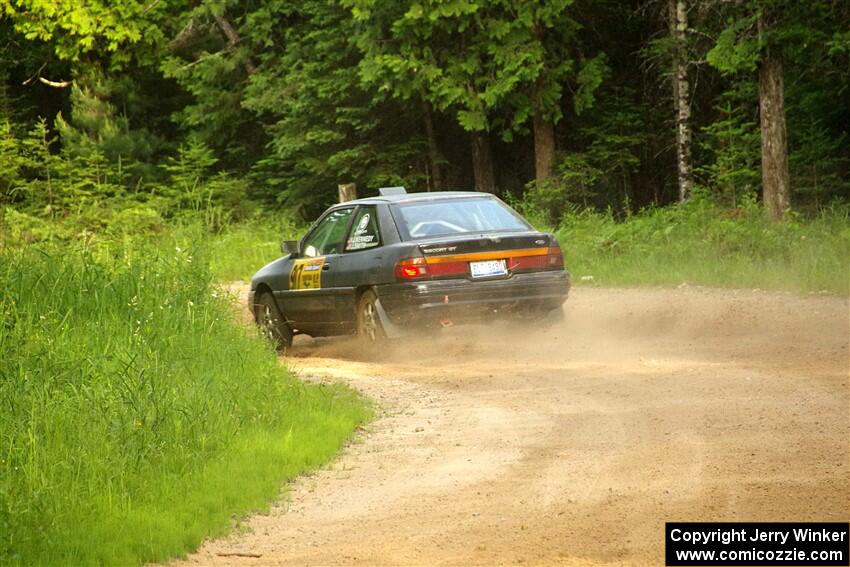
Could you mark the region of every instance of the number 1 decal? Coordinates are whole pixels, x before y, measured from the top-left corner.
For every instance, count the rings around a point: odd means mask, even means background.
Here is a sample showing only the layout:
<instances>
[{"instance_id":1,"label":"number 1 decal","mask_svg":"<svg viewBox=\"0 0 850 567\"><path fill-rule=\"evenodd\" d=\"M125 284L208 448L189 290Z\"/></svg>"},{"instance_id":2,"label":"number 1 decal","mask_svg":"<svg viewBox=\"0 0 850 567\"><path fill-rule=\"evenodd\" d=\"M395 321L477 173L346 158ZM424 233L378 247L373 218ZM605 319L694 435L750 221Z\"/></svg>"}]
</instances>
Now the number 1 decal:
<instances>
[{"instance_id":1,"label":"number 1 decal","mask_svg":"<svg viewBox=\"0 0 850 567\"><path fill-rule=\"evenodd\" d=\"M289 279L289 290L298 290L317 289L321 288L321 279L322 267L324 263L324 256L317 258L307 258L294 260Z\"/></svg>"}]
</instances>

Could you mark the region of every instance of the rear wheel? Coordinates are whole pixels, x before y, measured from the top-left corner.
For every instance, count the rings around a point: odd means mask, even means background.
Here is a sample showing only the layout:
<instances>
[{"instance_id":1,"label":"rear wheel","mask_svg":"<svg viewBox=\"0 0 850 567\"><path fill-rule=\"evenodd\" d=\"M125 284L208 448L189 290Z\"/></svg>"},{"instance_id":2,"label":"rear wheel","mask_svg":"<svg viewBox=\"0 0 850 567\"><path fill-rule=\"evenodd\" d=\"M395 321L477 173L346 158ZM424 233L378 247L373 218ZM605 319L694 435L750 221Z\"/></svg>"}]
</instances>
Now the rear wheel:
<instances>
[{"instance_id":1,"label":"rear wheel","mask_svg":"<svg viewBox=\"0 0 850 567\"><path fill-rule=\"evenodd\" d=\"M373 290L367 290L361 296L358 302L357 309L357 333L360 338L370 344L376 344L381 342L387 337L381 322L377 307L377 297Z\"/></svg>"},{"instance_id":2,"label":"rear wheel","mask_svg":"<svg viewBox=\"0 0 850 567\"><path fill-rule=\"evenodd\" d=\"M269 292L260 294L255 301L254 309L255 319L263 335L267 337L274 345L276 349L281 350L291 345L293 335L291 330L279 310L273 297Z\"/></svg>"}]
</instances>

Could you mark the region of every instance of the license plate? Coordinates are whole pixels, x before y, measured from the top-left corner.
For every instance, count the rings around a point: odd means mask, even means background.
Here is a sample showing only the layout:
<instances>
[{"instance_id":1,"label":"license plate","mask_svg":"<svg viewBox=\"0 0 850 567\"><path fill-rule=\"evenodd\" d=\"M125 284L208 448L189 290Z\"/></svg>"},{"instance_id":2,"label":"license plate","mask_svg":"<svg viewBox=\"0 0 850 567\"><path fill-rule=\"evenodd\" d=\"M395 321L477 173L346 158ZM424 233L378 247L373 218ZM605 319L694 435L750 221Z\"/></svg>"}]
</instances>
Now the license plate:
<instances>
[{"instance_id":1,"label":"license plate","mask_svg":"<svg viewBox=\"0 0 850 567\"><path fill-rule=\"evenodd\" d=\"M470 262L470 273L473 278L489 277L507 275L506 263L505 260L494 260L492 261L486 261Z\"/></svg>"}]
</instances>

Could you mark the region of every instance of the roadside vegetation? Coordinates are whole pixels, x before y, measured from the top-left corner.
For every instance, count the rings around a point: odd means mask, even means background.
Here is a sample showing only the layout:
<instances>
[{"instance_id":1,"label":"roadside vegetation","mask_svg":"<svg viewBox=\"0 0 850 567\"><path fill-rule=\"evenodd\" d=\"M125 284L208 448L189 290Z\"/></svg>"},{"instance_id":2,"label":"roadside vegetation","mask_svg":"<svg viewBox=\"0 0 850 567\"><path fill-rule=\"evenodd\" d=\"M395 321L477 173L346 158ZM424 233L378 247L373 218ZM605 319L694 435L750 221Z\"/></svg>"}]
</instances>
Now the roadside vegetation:
<instances>
[{"instance_id":1,"label":"roadside vegetation","mask_svg":"<svg viewBox=\"0 0 850 567\"><path fill-rule=\"evenodd\" d=\"M721 207L710 199L696 198L686 204L674 207L645 209L620 220L610 211L577 210L566 213L556 226L530 202L512 202L538 228L554 232L562 245L566 264L577 285L612 286L654 285L661 286L698 285L735 288L740 287L808 293L850 294L850 207L838 204L807 215L792 215L785 223L773 223L766 220L760 207L754 202L732 209ZM281 256L279 245L282 238L296 239L303 236L307 224L281 221L274 217L264 217L233 225L217 235L210 235L211 264L217 277L223 281L248 280L259 267Z\"/></svg>"},{"instance_id":2,"label":"roadside vegetation","mask_svg":"<svg viewBox=\"0 0 850 567\"><path fill-rule=\"evenodd\" d=\"M285 239L296 240L303 236L309 224L292 220L291 216L267 214L229 225L214 235L195 232L208 241L211 270L217 279L222 282L241 281L248 281L257 270L267 263L281 256L281 241Z\"/></svg>"},{"instance_id":3,"label":"roadside vegetation","mask_svg":"<svg viewBox=\"0 0 850 567\"><path fill-rule=\"evenodd\" d=\"M733 209L724 209L707 200L697 199L683 206L644 210L622 221L617 221L610 212L585 211L566 214L556 232L564 250L566 263L578 285L699 285L847 295L850 291L850 209L845 204L823 209L808 217L795 215L784 223L772 223L766 220L760 208L754 204Z\"/></svg>"},{"instance_id":4,"label":"roadside vegetation","mask_svg":"<svg viewBox=\"0 0 850 567\"><path fill-rule=\"evenodd\" d=\"M263 508L280 493L282 481L326 462L370 412L369 404L345 386L305 385L279 366L271 347L233 319L233 299L213 283L204 243L186 248L162 238L157 241L138 239L122 244L44 244L0 249L0 541L1 564L136 564L167 559L195 548L205 536L225 533L235 517Z\"/></svg>"}]
</instances>

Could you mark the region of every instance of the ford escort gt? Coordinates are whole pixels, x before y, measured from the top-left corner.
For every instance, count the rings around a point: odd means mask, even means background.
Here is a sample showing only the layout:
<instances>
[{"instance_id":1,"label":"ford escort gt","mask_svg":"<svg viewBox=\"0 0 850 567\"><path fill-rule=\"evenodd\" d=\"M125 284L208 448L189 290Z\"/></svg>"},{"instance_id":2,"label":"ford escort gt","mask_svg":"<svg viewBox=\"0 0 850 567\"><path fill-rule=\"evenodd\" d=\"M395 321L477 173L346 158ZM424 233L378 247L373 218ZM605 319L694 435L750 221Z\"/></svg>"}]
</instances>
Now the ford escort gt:
<instances>
[{"instance_id":1,"label":"ford escort gt","mask_svg":"<svg viewBox=\"0 0 850 567\"><path fill-rule=\"evenodd\" d=\"M290 345L294 334L321 336L357 334L369 343L451 325L502 318L533 321L560 314L570 289L570 275L565 269L562 251L554 235L537 231L510 207L493 195L477 192L436 192L407 194L403 188L383 188L378 196L333 205L313 224L301 241L283 241L281 250L287 254L262 268L252 278L249 303L258 326L281 348Z\"/></svg>"}]
</instances>

